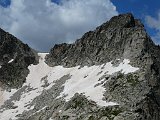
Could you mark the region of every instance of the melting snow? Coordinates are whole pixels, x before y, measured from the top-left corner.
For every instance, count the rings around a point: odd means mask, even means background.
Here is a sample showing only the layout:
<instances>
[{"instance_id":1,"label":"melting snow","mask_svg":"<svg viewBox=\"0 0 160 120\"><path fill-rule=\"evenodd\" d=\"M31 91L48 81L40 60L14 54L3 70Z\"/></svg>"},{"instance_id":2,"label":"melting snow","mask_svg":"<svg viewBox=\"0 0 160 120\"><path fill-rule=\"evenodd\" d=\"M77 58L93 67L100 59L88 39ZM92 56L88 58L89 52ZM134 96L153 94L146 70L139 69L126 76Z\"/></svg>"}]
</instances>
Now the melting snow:
<instances>
[{"instance_id":1,"label":"melting snow","mask_svg":"<svg viewBox=\"0 0 160 120\"><path fill-rule=\"evenodd\" d=\"M46 54L44 53L42 53L38 55L40 56L39 60L39 64L37 65L31 65L28 67L30 71L30 73L27 77L26 79L26 83L22 86L29 86L29 87L34 89L34 90L27 92L27 91L21 95L21 97L19 101L13 101L14 105L15 106L19 106L16 109L6 110L1 114L0 112L0 119L5 120L9 120L11 117L14 120L16 115L20 114L25 110L33 109L35 107L33 106L30 108L24 107L28 104L37 96L40 95L43 90L43 87L41 87L43 84L44 83L40 80L49 73L51 69L46 63L45 65L44 58ZM3 100L5 101L11 97L17 90L11 90L11 92L4 91L3 94Z\"/></svg>"},{"instance_id":2,"label":"melting snow","mask_svg":"<svg viewBox=\"0 0 160 120\"><path fill-rule=\"evenodd\" d=\"M119 66L115 67L109 62L105 64L97 66L93 66L89 67L86 66L80 69L79 70L79 66L70 68L65 68L61 66L50 67L44 62L45 60L46 53L39 53L39 64L37 65L31 65L28 67L30 71L30 72L26 79L26 83L24 83L23 87L28 86L34 90L30 91L27 91L27 90L23 93L22 94L19 101L12 101L14 102L14 106L18 106L17 108L13 109L6 110L1 113L0 114L0 119L3 120L8 120L11 118L14 120L16 119L15 115L21 114L24 110L28 111L34 108L34 105L30 108L24 106L28 105L35 98L41 94L44 89L48 89L52 87L54 85L54 81L59 79L65 75L71 74L71 78L67 80L65 84L64 85L64 91L60 94L59 98L65 95L67 95L65 98L66 101L70 100L74 95L76 93L83 93L90 99L96 102L98 105L103 106L117 105L117 103L111 102L106 102L102 100L105 89L102 85L94 86L101 82L99 81L98 81L100 77L106 73L110 75L116 72L120 71L125 74L127 74L131 72L134 72L138 70L138 68L133 67L129 64L130 60L124 59L122 63L119 64ZM4 98L2 103L10 98L17 90L14 89L10 91L12 92L3 91L2 95L0 97ZM45 77L47 76L47 81L49 84L49 86L45 88L41 86L43 86L45 82L41 79ZM101 74L97 74L100 73L101 71Z\"/></svg>"},{"instance_id":3,"label":"melting snow","mask_svg":"<svg viewBox=\"0 0 160 120\"><path fill-rule=\"evenodd\" d=\"M16 89L12 89L11 92L5 91L4 90L0 88L0 98L1 98L0 102L0 106L4 104L4 102L10 98L16 91L17 93L17 90Z\"/></svg>"},{"instance_id":4,"label":"melting snow","mask_svg":"<svg viewBox=\"0 0 160 120\"><path fill-rule=\"evenodd\" d=\"M15 59L11 59L8 63L12 63L14 60Z\"/></svg>"},{"instance_id":5,"label":"melting snow","mask_svg":"<svg viewBox=\"0 0 160 120\"><path fill-rule=\"evenodd\" d=\"M129 64L129 60L125 59L124 59L122 63L120 63L118 67L114 67L111 63L111 62L99 66L85 67L78 69L78 67L73 71L70 74L72 75L71 79L67 80L67 81L64 86L64 90L61 94L60 97L67 95L65 98L67 102L69 100L74 96L75 93L84 93L90 99L94 101L99 105L102 106L106 106L117 105L117 103L110 102L106 102L102 100L105 89L102 85L95 87L96 84L100 83L100 81L98 81L101 76L96 74L98 74L98 73L102 71L102 72L101 74L103 75L106 73L110 75L116 72L120 71L125 74L127 74L131 72L134 72L139 69L134 67L133 67ZM104 68L103 71L101 70L102 66ZM87 74L87 77L83 77L86 76Z\"/></svg>"}]
</instances>

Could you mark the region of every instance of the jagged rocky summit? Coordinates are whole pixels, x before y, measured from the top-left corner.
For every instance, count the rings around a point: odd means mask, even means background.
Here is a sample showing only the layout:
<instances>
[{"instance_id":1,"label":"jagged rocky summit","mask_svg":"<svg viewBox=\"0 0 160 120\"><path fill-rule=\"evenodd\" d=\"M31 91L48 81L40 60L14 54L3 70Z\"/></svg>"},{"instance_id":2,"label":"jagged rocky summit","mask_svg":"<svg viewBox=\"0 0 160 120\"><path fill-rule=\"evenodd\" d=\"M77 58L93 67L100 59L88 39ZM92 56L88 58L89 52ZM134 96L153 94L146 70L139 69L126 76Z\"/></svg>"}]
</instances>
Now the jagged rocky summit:
<instances>
[{"instance_id":1,"label":"jagged rocky summit","mask_svg":"<svg viewBox=\"0 0 160 120\"><path fill-rule=\"evenodd\" d=\"M96 30L85 33L82 38L77 40L74 44L68 44L64 43L62 44L56 45L51 49L50 53L47 58L46 62L50 65L52 66L59 65L64 65L62 66L70 67L80 65L84 66L85 65L91 66L92 65L100 64L114 60L118 58L123 58L134 59L135 57L140 58L141 50L146 48L143 44L145 44L145 42L152 42L147 35L146 31L145 31L142 23L138 20L133 18L132 14L125 14L117 16L114 17L109 21L96 28Z\"/></svg>"},{"instance_id":2,"label":"jagged rocky summit","mask_svg":"<svg viewBox=\"0 0 160 120\"><path fill-rule=\"evenodd\" d=\"M1 64L0 72L5 70L5 75L0 73L0 81L7 86L12 88L10 92L4 89L0 94L0 120L159 120L160 118L160 47L154 44L149 36L140 20L134 18L133 14L127 13L129 14L122 14L114 17L110 20L98 27L93 31L88 32L85 34L73 44L67 44L65 43L53 46L49 54L42 53L38 53L39 59L39 64L37 61L38 57L36 52L9 34L9 39L7 33L2 30L0 31L1 40L0 51L2 51ZM6 52L6 46L12 46L13 43L13 47L10 52ZM20 62L20 69L16 69L18 64ZM17 72L21 72L20 76L17 77ZM8 74L13 74L10 80ZM12 83L18 83L18 85ZM16 71L15 73L11 71Z\"/></svg>"}]
</instances>

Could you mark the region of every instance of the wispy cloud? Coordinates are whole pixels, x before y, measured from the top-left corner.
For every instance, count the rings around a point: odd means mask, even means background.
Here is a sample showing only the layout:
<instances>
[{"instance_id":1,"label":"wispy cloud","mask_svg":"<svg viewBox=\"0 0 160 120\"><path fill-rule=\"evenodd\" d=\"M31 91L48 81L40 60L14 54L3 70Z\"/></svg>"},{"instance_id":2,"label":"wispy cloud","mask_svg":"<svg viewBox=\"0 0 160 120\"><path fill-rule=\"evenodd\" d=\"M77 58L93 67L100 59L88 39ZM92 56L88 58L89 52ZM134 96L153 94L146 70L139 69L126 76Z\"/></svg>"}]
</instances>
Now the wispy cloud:
<instances>
[{"instance_id":1,"label":"wispy cloud","mask_svg":"<svg viewBox=\"0 0 160 120\"><path fill-rule=\"evenodd\" d=\"M146 16L145 20L148 26L149 27L156 30L158 32L154 34L156 35L151 37L154 39L153 40L157 43L155 44L160 44L160 12L159 10L156 18L151 16L150 15Z\"/></svg>"},{"instance_id":2,"label":"wispy cloud","mask_svg":"<svg viewBox=\"0 0 160 120\"><path fill-rule=\"evenodd\" d=\"M68 42L72 42L78 38L84 33L92 29L111 18L113 16L118 14L117 10L116 12L116 7L112 4L110 0L62 0L60 5L54 3L49 0L12 0L11 3L10 7L5 8L1 7L0 8L1 19L0 20L0 26L4 29L10 32L22 40L30 45L34 48L43 51L49 50L55 43Z\"/></svg>"}]
</instances>

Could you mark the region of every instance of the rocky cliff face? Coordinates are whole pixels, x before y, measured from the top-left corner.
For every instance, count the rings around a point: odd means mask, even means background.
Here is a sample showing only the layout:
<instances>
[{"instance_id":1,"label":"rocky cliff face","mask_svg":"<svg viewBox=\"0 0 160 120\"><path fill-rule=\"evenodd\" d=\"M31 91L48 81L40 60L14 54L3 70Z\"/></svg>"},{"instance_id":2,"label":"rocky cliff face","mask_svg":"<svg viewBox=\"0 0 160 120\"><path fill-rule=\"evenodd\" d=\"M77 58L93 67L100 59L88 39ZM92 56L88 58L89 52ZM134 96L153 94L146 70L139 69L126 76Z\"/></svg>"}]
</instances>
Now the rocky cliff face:
<instances>
[{"instance_id":1,"label":"rocky cliff face","mask_svg":"<svg viewBox=\"0 0 160 120\"><path fill-rule=\"evenodd\" d=\"M86 66L99 65L113 60L113 63L117 63L117 59L130 59L132 65L140 68L139 72L135 74L131 74L126 76L117 74L114 76L110 76L112 80L111 80L105 84L106 91L105 96L107 101L114 100L112 101L117 101L125 106L125 109L129 110L129 112L122 114L124 120L129 120L133 119L144 120L156 120L160 119L160 111L159 107L160 103L160 68L160 47L155 45L151 39L147 34L143 25L140 20L134 18L132 14L122 14L124 15L115 16L109 21L96 28L96 30L86 33L83 37L72 44L65 44L56 45L51 49L50 53L46 58L46 62L51 66L62 65L66 67L71 67L79 65L83 66L88 65Z\"/></svg>"},{"instance_id":2,"label":"rocky cliff face","mask_svg":"<svg viewBox=\"0 0 160 120\"><path fill-rule=\"evenodd\" d=\"M145 45L146 41L152 43L150 44L154 44L152 42L147 35L146 31L144 29L143 24L139 21L141 20L134 19L134 17L130 14L125 14L123 15L116 16L111 19L111 20L96 28L96 30L86 33L82 38L77 40L74 44L69 44L63 43L65 44L56 45L52 48L49 55L47 56L46 61L49 65L53 66L58 65L62 65L66 67L71 67L79 65L85 66L84 65L92 66L90 65L100 64L114 60L120 58L127 58L132 60L132 59L136 57L139 58L141 54L145 48L144 43Z\"/></svg>"},{"instance_id":3,"label":"rocky cliff face","mask_svg":"<svg viewBox=\"0 0 160 120\"><path fill-rule=\"evenodd\" d=\"M49 54L39 53L39 63L36 65L36 56L30 48L14 38L13 36L9 35L13 40L12 41L8 39L0 47L2 46L2 55L1 64L3 73L12 73L14 75L10 78L16 78L18 79L11 79L12 82L11 86L18 86L12 83L16 83L20 81L21 87L17 90L11 88L11 92L3 91L3 95L0 98L3 98L3 103L0 108L0 119L5 120L86 120L160 120L160 47L155 45L146 32L144 27L140 20L134 18L132 14L124 14L114 17L109 21L96 28L96 30L88 32L85 34L73 44L68 44L64 43L59 45L55 45L51 50ZM26 82L22 85L23 82L20 76L28 74L23 72L17 77L17 72L8 72L12 68L16 71L18 63L20 63L20 67L24 68L30 72L26 78ZM13 45L10 52L4 49L9 45ZM1 32L2 36L7 36L5 32ZM2 79L5 76L0 73ZM7 67L11 64L14 66ZM6 37L2 38L2 42ZM3 83L4 80L0 79ZM8 78L8 74L5 77Z\"/></svg>"},{"instance_id":4,"label":"rocky cliff face","mask_svg":"<svg viewBox=\"0 0 160 120\"><path fill-rule=\"evenodd\" d=\"M25 81L27 74L28 76L29 71L27 67L31 64L35 64L39 62L36 60L36 56L37 56L35 51L30 48L27 44L23 44L22 42L12 35L8 33L1 29L0 30L0 64L1 68L0 69L0 82L5 86L13 88L17 88L21 86Z\"/></svg>"}]
</instances>

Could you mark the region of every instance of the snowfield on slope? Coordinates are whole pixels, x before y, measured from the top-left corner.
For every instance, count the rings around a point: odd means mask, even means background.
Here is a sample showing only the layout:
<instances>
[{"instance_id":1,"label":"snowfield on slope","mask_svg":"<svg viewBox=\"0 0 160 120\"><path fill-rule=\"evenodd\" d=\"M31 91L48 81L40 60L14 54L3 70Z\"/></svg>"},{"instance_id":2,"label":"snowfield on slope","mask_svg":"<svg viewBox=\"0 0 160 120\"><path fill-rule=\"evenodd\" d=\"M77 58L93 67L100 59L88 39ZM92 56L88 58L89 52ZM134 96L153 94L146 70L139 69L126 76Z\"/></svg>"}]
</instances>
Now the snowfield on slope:
<instances>
[{"instance_id":1,"label":"snowfield on slope","mask_svg":"<svg viewBox=\"0 0 160 120\"><path fill-rule=\"evenodd\" d=\"M35 106L27 107L34 99L35 98L41 94L43 90L45 90L50 89L55 83L53 82L68 74L72 77L71 78L67 80L63 86L64 86L64 90L63 91L58 98L61 97L65 96L65 100L68 101L73 97L75 93L82 93L87 96L88 99L91 100L95 101L99 106L109 106L116 105L119 103L110 102L106 102L102 100L105 89L102 84L98 85L97 84L102 82L98 80L102 77L102 75L106 74L110 75L116 72L122 71L121 72L125 74L126 74L137 71L139 68L132 67L129 63L130 62L128 59L124 59L117 67L113 66L111 62L102 65L96 66L87 67L87 66L81 68L78 66L70 68L65 68L62 66L49 67L45 62L45 57L47 53L39 53L39 64L35 65L30 65L28 68L30 72L27 77L26 79L26 83L24 83L23 87L27 86L28 90L27 88L21 95L19 101L13 101L15 107L16 106L18 107L14 109L4 109L0 111L0 120L9 120L9 119L13 120L17 119L16 115L24 113L22 112L24 111L28 111L35 108L33 107ZM17 92L18 90L13 89L11 92L3 91L1 91L0 96L1 94L0 98L3 98L3 102L0 103L2 104ZM46 87L43 87L44 83L43 78L47 76L47 83L50 85ZM30 91L29 88L33 88Z\"/></svg>"}]
</instances>

